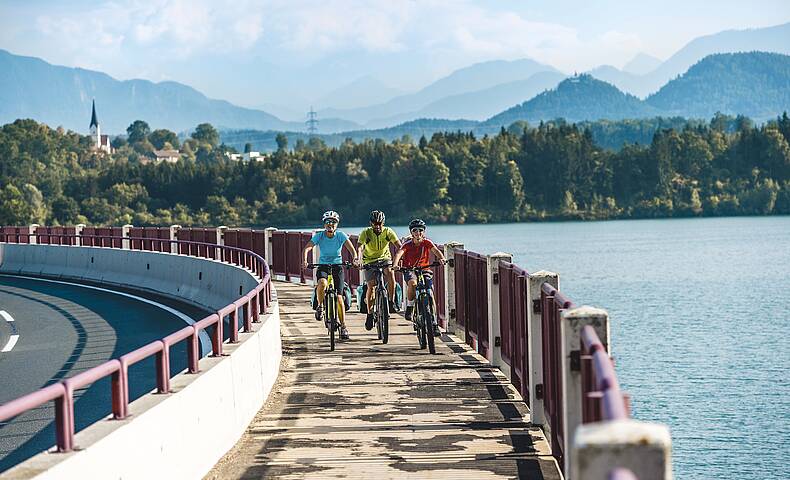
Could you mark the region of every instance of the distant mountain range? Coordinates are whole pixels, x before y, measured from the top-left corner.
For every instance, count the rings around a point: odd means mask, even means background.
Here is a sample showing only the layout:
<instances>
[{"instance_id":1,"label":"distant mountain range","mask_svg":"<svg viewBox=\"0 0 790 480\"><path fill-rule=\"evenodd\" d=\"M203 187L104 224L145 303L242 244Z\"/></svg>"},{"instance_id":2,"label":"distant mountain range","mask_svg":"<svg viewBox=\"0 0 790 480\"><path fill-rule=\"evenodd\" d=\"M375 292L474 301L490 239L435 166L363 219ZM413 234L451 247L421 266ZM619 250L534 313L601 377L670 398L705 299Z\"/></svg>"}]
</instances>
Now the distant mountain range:
<instances>
[{"instance_id":1,"label":"distant mountain range","mask_svg":"<svg viewBox=\"0 0 790 480\"><path fill-rule=\"evenodd\" d=\"M210 99L191 87L175 82L154 83L146 80L119 81L101 72L52 65L37 58L14 55L0 48L0 123L7 123L19 118L33 118L53 126L61 126L79 132L87 132L91 117L91 101L96 100L99 120L104 133L121 134L135 119L143 119L153 128L166 128L177 132L190 130L200 123L207 122L221 128L252 128L264 130L296 130L305 128L304 122L286 122L264 111L235 106L223 100ZM345 130L356 128L356 124L343 120L322 119L321 127L325 129Z\"/></svg>"},{"instance_id":2,"label":"distant mountain range","mask_svg":"<svg viewBox=\"0 0 790 480\"><path fill-rule=\"evenodd\" d=\"M396 126L373 130L354 130L320 137L330 145L338 145L347 138L359 141L369 138L393 140L409 134L415 140L422 135L429 137L434 133L445 131L470 131L478 135L492 134L521 120L531 123L561 119L571 122L612 122L627 119L645 119L661 117L653 124L678 125L685 119L697 119L707 122L717 112L733 115L741 114L758 121L773 119L790 109L790 56L763 52L710 55L694 65L683 75L671 81L655 94L642 100L588 74L583 74L562 80L556 88L546 91L523 103L507 109L484 121L437 119L422 119L406 122ZM275 132L234 131L222 133L223 141L241 148L246 141L251 141L256 149L275 149ZM292 132L288 134L292 142L298 139L307 140L307 134Z\"/></svg>"},{"instance_id":3,"label":"distant mountain range","mask_svg":"<svg viewBox=\"0 0 790 480\"><path fill-rule=\"evenodd\" d=\"M448 97L478 93L484 95L489 95L488 89L508 83L527 80L536 74L550 72L562 79L562 74L552 67L529 59L512 61L492 61L479 63L458 70L434 82L415 93L398 96L386 102L361 108L349 109L328 109L319 111L320 116L343 118L356 122L370 129L391 126L414 118L438 116L438 112ZM474 108L458 105L455 118L486 118ZM524 100L538 92L527 90L516 101ZM534 83L543 85L539 79ZM433 105L439 101L438 107Z\"/></svg>"},{"instance_id":4,"label":"distant mountain range","mask_svg":"<svg viewBox=\"0 0 790 480\"><path fill-rule=\"evenodd\" d=\"M694 39L664 62L649 71L626 66L623 71L611 66L602 66L587 72L595 77L617 86L620 90L643 98L657 91L670 80L682 74L701 59L712 54L757 51L772 52L790 54L790 23L772 27L742 30L730 30Z\"/></svg>"},{"instance_id":5,"label":"distant mountain range","mask_svg":"<svg viewBox=\"0 0 790 480\"><path fill-rule=\"evenodd\" d=\"M415 92L379 102L398 92L372 76L362 76L350 84L324 94L319 101L326 105L351 105L343 99L356 98L357 105L379 101L366 107L319 109L319 133L359 134L367 129L372 136L394 126L396 131L429 131L443 124L452 129L462 125L477 125L476 130L487 131L520 120L535 122L562 117L570 121L673 116L708 118L717 111L748 116L763 121L788 109L788 57L781 52L790 53L790 23L770 28L725 32L695 39L665 62L645 54L638 54L621 70L606 65L570 79L552 67L529 59L483 62L460 69ZM37 58L18 56L0 49L0 124L27 117L80 132L87 132L91 101L95 98L103 132L120 135L133 120L143 119L153 128L167 128L181 133L207 121L220 129L237 131L306 131L305 118L288 122L266 111L239 107L222 100L210 99L193 88L174 82L153 83L145 80L119 81L101 72L51 65ZM777 53L747 53L708 55L715 52L753 49ZM300 115L284 107L276 111L296 120Z\"/></svg>"},{"instance_id":6,"label":"distant mountain range","mask_svg":"<svg viewBox=\"0 0 790 480\"><path fill-rule=\"evenodd\" d=\"M546 92L490 118L485 124L508 125L518 120L533 122L562 118L574 122L589 120L617 120L629 118L645 118L659 116L677 116L708 119L718 112L734 115L742 114L760 122L772 118L790 109L790 56L774 53L750 52L744 53L711 55L701 60L681 76L669 82L644 101L588 74L579 75L562 81L557 88Z\"/></svg>"},{"instance_id":7,"label":"distant mountain range","mask_svg":"<svg viewBox=\"0 0 790 480\"><path fill-rule=\"evenodd\" d=\"M718 111L730 114L741 114L760 121L772 118L783 112L790 109L790 56L774 53L752 52L748 53L710 55L693 66L682 76L668 83L655 94L647 98L645 103L670 115L679 115L687 117L710 118Z\"/></svg>"}]
</instances>

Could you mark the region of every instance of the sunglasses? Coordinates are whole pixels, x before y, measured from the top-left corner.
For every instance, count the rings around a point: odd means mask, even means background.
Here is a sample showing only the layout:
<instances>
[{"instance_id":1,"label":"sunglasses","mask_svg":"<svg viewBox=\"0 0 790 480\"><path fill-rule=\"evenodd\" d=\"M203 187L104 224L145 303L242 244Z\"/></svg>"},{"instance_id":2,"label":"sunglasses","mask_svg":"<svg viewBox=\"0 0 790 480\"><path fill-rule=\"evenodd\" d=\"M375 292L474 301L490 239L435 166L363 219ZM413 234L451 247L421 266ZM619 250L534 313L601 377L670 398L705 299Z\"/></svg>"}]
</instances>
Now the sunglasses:
<instances>
[{"instance_id":1,"label":"sunglasses","mask_svg":"<svg viewBox=\"0 0 790 480\"><path fill-rule=\"evenodd\" d=\"M326 225L335 225L339 222L332 220L327 220L323 223Z\"/></svg>"},{"instance_id":2,"label":"sunglasses","mask_svg":"<svg viewBox=\"0 0 790 480\"><path fill-rule=\"evenodd\" d=\"M410 230L412 233L423 232L426 230L422 228L414 228Z\"/></svg>"},{"instance_id":3,"label":"sunglasses","mask_svg":"<svg viewBox=\"0 0 790 480\"><path fill-rule=\"evenodd\" d=\"M371 225L374 226L380 227L383 226L383 223L379 222L371 222Z\"/></svg>"}]
</instances>

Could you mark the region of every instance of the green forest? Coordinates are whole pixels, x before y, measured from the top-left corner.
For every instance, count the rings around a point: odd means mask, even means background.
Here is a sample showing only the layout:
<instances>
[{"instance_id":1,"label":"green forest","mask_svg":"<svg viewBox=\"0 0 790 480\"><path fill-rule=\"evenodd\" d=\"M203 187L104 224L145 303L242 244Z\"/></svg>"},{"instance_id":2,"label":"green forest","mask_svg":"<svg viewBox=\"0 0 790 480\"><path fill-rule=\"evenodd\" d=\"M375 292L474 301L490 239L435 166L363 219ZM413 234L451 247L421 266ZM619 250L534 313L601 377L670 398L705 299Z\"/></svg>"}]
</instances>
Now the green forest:
<instances>
[{"instance_id":1,"label":"green forest","mask_svg":"<svg viewBox=\"0 0 790 480\"><path fill-rule=\"evenodd\" d=\"M682 128L659 128L648 143L630 143L615 152L596 143L590 128L560 121L535 125L518 123L493 135L478 137L470 132L435 133L430 139L346 141L338 147L327 147L318 137L289 146L285 135L277 135L278 149L262 161L246 163L229 160L225 154L234 150L220 143L218 131L210 124L199 124L189 138L180 141L172 131L151 129L144 121L136 121L127 128L127 136L114 139L115 152L110 155L92 150L90 137L23 119L0 127L0 225L42 224L161 225L293 226L316 223L325 209L338 210L346 224L364 224L371 209L383 209L391 222L403 222L415 216L440 224L556 220L790 214L790 120L786 114L757 127L749 119L718 114L708 122L687 123ZM149 160L153 149L180 148L183 156L177 163L154 163ZM616 133L631 128L615 122L607 127Z\"/></svg>"}]
</instances>

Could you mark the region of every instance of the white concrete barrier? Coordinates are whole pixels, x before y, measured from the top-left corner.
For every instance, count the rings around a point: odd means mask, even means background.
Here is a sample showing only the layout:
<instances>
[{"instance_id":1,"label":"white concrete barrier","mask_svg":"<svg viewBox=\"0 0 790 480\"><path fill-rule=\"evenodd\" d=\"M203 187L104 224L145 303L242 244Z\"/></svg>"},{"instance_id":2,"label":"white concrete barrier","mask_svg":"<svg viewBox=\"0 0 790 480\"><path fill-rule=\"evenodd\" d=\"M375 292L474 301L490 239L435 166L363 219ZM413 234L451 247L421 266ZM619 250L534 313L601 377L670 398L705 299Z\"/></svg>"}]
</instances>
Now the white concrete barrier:
<instances>
[{"instance_id":1,"label":"white concrete barrier","mask_svg":"<svg viewBox=\"0 0 790 480\"><path fill-rule=\"evenodd\" d=\"M182 373L171 380L172 393L164 395L147 394L129 405L130 416L120 422L107 417L75 435L76 450L66 454L44 452L4 472L2 478L15 479L112 478L123 479L150 478L189 479L203 477L237 441L268 396L277 377L282 354L279 309L276 300L270 308L270 313L261 317L262 323L253 323L253 332L239 334L240 343L224 345L225 356L201 359L199 374ZM258 283L248 270L215 261L178 255L103 248L0 244L0 272L94 281L153 291L214 309L226 306L239 297L239 286L245 294Z\"/></svg>"},{"instance_id":2,"label":"white concrete barrier","mask_svg":"<svg viewBox=\"0 0 790 480\"><path fill-rule=\"evenodd\" d=\"M79 280L130 287L167 296L215 311L227 305L256 286L257 280L250 272L235 266L214 260L156 252L123 250L110 248L15 244L0 244L5 253L0 261L0 272L63 279Z\"/></svg>"}]
</instances>

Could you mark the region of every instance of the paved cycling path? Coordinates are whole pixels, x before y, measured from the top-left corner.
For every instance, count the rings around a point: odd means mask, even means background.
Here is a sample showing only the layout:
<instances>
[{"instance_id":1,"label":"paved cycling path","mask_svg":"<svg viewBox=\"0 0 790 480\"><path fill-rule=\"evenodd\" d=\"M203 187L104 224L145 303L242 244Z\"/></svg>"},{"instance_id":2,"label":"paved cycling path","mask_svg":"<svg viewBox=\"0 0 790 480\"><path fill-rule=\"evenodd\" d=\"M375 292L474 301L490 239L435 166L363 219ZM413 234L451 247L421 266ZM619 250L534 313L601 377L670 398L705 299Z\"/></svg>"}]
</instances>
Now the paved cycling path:
<instances>
[{"instance_id":1,"label":"paved cycling path","mask_svg":"<svg viewBox=\"0 0 790 480\"><path fill-rule=\"evenodd\" d=\"M494 479L500 478L561 479L541 430L529 424L528 409L498 369L452 337L444 334L434 356L419 348L411 326L399 314L391 320L390 344L383 346L374 333L364 330L364 317L359 314L348 315L351 341L339 343L335 352L330 352L325 328L315 320L308 304L311 288L279 281L276 286L282 320L283 356L280 377L267 404L261 409L236 447L205 477L212 479L239 478L397 478L401 479L450 478Z\"/></svg>"}]
</instances>

